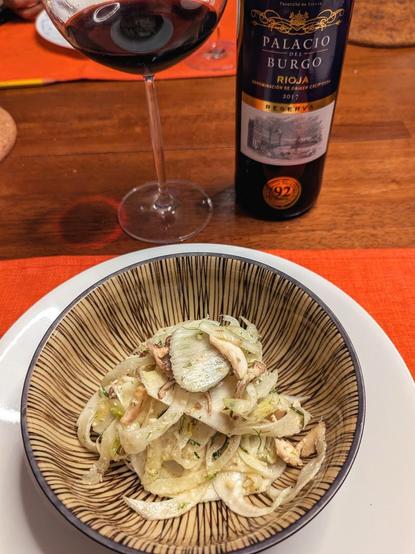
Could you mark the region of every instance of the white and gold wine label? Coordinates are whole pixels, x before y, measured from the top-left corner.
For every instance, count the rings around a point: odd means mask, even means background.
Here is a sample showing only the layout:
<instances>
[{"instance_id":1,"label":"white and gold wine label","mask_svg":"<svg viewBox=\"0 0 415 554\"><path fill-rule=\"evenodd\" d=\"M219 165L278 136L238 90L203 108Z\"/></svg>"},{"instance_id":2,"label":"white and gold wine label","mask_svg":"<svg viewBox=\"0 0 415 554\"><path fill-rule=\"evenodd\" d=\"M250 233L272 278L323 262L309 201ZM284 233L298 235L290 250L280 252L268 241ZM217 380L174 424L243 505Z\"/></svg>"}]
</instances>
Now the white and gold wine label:
<instances>
[{"instance_id":1,"label":"white and gold wine label","mask_svg":"<svg viewBox=\"0 0 415 554\"><path fill-rule=\"evenodd\" d=\"M334 110L350 17L352 0L243 0L241 8L239 46L240 51L239 82L241 89L241 111L240 146L242 153L254 160L264 164L286 166L307 163L320 157L326 152Z\"/></svg>"},{"instance_id":2,"label":"white and gold wine label","mask_svg":"<svg viewBox=\"0 0 415 554\"><path fill-rule=\"evenodd\" d=\"M276 112L259 109L242 100L241 111L241 139L240 148L245 155L259 162L274 165L288 165L308 163L320 157L326 152L335 102L333 101L322 108L301 113L301 117L296 117L294 112Z\"/></svg>"}]
</instances>

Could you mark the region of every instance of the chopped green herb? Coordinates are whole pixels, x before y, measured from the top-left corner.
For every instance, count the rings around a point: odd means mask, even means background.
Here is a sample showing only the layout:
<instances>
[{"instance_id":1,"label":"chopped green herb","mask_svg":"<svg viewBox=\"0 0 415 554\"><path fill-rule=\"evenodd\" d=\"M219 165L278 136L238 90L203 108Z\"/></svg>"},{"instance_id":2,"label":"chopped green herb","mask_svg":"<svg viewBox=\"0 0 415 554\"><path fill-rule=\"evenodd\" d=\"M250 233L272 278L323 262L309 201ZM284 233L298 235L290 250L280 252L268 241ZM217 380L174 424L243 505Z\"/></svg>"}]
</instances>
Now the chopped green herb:
<instances>
[{"instance_id":1,"label":"chopped green herb","mask_svg":"<svg viewBox=\"0 0 415 554\"><path fill-rule=\"evenodd\" d=\"M111 456L114 457L117 455L121 447L121 445L119 437L117 436L115 439L111 449Z\"/></svg>"},{"instance_id":2,"label":"chopped green herb","mask_svg":"<svg viewBox=\"0 0 415 554\"><path fill-rule=\"evenodd\" d=\"M240 449L246 453L249 454L249 452L242 446L240 446Z\"/></svg>"},{"instance_id":3,"label":"chopped green herb","mask_svg":"<svg viewBox=\"0 0 415 554\"><path fill-rule=\"evenodd\" d=\"M238 399L229 398L225 398L223 402L224 402L225 409L234 410L236 406L237 408L238 403Z\"/></svg>"},{"instance_id":4,"label":"chopped green herb","mask_svg":"<svg viewBox=\"0 0 415 554\"><path fill-rule=\"evenodd\" d=\"M119 419L124 415L124 411L122 407L117 405L114 405L110 407L110 413L115 417Z\"/></svg>"},{"instance_id":5,"label":"chopped green herb","mask_svg":"<svg viewBox=\"0 0 415 554\"><path fill-rule=\"evenodd\" d=\"M151 431L147 433L146 439L147 439L151 436L152 432Z\"/></svg>"},{"instance_id":6,"label":"chopped green herb","mask_svg":"<svg viewBox=\"0 0 415 554\"><path fill-rule=\"evenodd\" d=\"M200 459L200 455L195 451L194 452L195 458L196 456L199 460Z\"/></svg>"},{"instance_id":7,"label":"chopped green herb","mask_svg":"<svg viewBox=\"0 0 415 554\"><path fill-rule=\"evenodd\" d=\"M291 410L292 410L300 416L301 416L302 420L302 424L304 427L304 413L300 410L292 406L291 405Z\"/></svg>"},{"instance_id":8,"label":"chopped green herb","mask_svg":"<svg viewBox=\"0 0 415 554\"><path fill-rule=\"evenodd\" d=\"M193 446L201 446L199 442L198 442L193 439L189 439L188 443L189 441L189 445L190 444Z\"/></svg>"},{"instance_id":9,"label":"chopped green herb","mask_svg":"<svg viewBox=\"0 0 415 554\"><path fill-rule=\"evenodd\" d=\"M109 395L105 388L101 385L99 391L99 396L101 397L105 397L109 398Z\"/></svg>"},{"instance_id":10,"label":"chopped green herb","mask_svg":"<svg viewBox=\"0 0 415 554\"><path fill-rule=\"evenodd\" d=\"M182 502L178 505L178 509L181 510L182 510L190 503L186 502Z\"/></svg>"},{"instance_id":11,"label":"chopped green herb","mask_svg":"<svg viewBox=\"0 0 415 554\"><path fill-rule=\"evenodd\" d=\"M254 429L254 430L258 437L260 441L258 447L258 451L261 448L262 442L261 432L257 429Z\"/></svg>"},{"instance_id":12,"label":"chopped green herb","mask_svg":"<svg viewBox=\"0 0 415 554\"><path fill-rule=\"evenodd\" d=\"M206 477L206 480L209 481L213 480L216 477L216 473L212 474L208 474Z\"/></svg>"},{"instance_id":13,"label":"chopped green herb","mask_svg":"<svg viewBox=\"0 0 415 554\"><path fill-rule=\"evenodd\" d=\"M212 456L213 460L217 460L223 453L226 449L228 442L228 438L226 438L223 445L216 451L212 454Z\"/></svg>"},{"instance_id":14,"label":"chopped green herb","mask_svg":"<svg viewBox=\"0 0 415 554\"><path fill-rule=\"evenodd\" d=\"M186 419L187 423L186 430L185 429L186 433L187 433L191 435L192 434L192 430L195 424L194 420L188 417Z\"/></svg>"}]
</instances>

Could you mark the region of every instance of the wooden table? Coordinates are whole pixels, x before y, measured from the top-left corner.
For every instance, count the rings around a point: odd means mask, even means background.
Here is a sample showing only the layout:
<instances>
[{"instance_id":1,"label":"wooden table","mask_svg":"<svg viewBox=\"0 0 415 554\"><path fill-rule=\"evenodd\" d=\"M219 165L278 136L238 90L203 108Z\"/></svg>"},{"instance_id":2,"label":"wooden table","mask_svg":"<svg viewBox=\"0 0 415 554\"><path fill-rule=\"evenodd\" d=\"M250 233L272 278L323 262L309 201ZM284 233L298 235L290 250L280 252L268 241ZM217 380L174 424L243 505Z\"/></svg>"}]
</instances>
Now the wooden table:
<instances>
[{"instance_id":1,"label":"wooden table","mask_svg":"<svg viewBox=\"0 0 415 554\"><path fill-rule=\"evenodd\" d=\"M202 185L213 197L215 210L211 224L193 240L235 244L261 248L324 248L409 247L415 244L415 49L374 49L349 46L321 196L316 207L302 217L285 222L266 222L253 219L235 207L233 185L234 163L234 78L161 81L158 86L162 114L169 177L190 179ZM0 93L0 104L12 114L18 125L18 141L13 151L0 166L0 258L64 254L122 253L147 246L124 235L118 227L115 214L118 201L130 188L154 178L143 83L99 82L77 82L34 88L5 90Z\"/></svg>"}]
</instances>

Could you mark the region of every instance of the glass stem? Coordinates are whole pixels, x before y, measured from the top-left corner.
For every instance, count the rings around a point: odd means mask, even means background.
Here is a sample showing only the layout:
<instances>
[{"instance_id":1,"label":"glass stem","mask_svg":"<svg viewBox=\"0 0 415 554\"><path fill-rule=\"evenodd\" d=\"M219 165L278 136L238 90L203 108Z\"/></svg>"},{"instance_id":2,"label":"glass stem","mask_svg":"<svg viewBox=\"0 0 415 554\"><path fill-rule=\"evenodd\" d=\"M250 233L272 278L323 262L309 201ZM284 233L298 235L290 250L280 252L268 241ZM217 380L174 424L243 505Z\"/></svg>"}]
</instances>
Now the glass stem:
<instances>
[{"instance_id":1,"label":"glass stem","mask_svg":"<svg viewBox=\"0 0 415 554\"><path fill-rule=\"evenodd\" d=\"M158 187L158 196L153 207L160 211L171 212L174 208L174 199L167 190L164 151L161 127L160 115L156 92L154 75L145 75L144 78L146 97L148 107L150 127L150 133L152 145L154 162L156 172Z\"/></svg>"},{"instance_id":2,"label":"glass stem","mask_svg":"<svg viewBox=\"0 0 415 554\"><path fill-rule=\"evenodd\" d=\"M216 48L217 43L220 41L221 34L220 33L220 29L219 24L216 28L216 37L212 46L214 47L212 48Z\"/></svg>"},{"instance_id":3,"label":"glass stem","mask_svg":"<svg viewBox=\"0 0 415 554\"><path fill-rule=\"evenodd\" d=\"M207 57L211 59L216 60L223 58L226 54L226 50L222 47L220 42L221 38L219 26L216 29L216 37L210 47L208 52L207 53Z\"/></svg>"}]
</instances>

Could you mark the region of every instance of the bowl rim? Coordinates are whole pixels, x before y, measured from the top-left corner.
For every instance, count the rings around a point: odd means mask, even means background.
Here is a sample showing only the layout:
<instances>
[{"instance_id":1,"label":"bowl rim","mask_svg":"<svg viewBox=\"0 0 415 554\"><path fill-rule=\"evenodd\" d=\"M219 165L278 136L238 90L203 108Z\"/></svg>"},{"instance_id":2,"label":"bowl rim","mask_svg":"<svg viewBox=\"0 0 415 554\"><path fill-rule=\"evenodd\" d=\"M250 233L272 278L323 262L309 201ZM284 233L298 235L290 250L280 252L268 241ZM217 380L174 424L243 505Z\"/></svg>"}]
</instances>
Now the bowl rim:
<instances>
[{"instance_id":1,"label":"bowl rim","mask_svg":"<svg viewBox=\"0 0 415 554\"><path fill-rule=\"evenodd\" d=\"M115 552L122 554L147 554L149 552L126 546L103 535L79 519L57 496L49 486L38 465L32 449L27 424L27 399L33 372L43 348L53 332L70 310L93 291L111 279L140 266L159 261L173 258L206 257L227 258L250 263L275 273L297 286L308 294L329 316L336 326L346 345L353 363L357 385L358 399L358 409L356 427L351 445L345 461L334 481L312 508L287 527L268 538L242 548L228 551L228 554L256 554L281 542L296 533L318 515L322 510L333 498L344 482L356 458L361 442L364 428L366 409L366 396L362 369L356 351L348 334L335 314L320 297L297 279L280 270L265 263L241 255L207 251L188 251L155 256L135 262L119 269L101 278L77 295L59 314L49 326L38 345L33 355L25 378L21 396L20 411L20 428L25 454L31 470L38 485L47 498L63 517L72 525L91 539Z\"/></svg>"}]
</instances>

